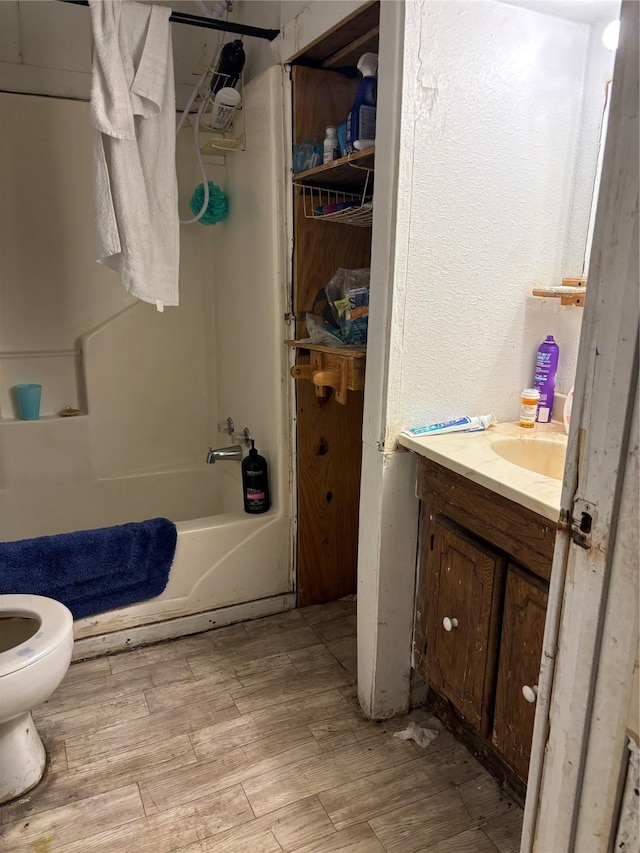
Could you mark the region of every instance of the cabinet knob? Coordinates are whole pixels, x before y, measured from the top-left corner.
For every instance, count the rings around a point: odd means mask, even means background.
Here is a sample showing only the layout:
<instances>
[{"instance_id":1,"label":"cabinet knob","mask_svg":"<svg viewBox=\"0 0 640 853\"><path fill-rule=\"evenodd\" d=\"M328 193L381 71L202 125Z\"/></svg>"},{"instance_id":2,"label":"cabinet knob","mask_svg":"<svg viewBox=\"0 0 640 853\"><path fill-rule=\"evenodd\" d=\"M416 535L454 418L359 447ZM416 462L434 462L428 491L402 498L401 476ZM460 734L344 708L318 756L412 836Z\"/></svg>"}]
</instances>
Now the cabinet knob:
<instances>
[{"instance_id":1,"label":"cabinet knob","mask_svg":"<svg viewBox=\"0 0 640 853\"><path fill-rule=\"evenodd\" d=\"M452 631L452 629L458 626L458 618L443 617L443 625L444 629L448 632Z\"/></svg>"},{"instance_id":2,"label":"cabinet knob","mask_svg":"<svg viewBox=\"0 0 640 853\"><path fill-rule=\"evenodd\" d=\"M522 688L522 694L526 701L530 703L535 703L537 698L538 690L537 684L532 687L525 685Z\"/></svg>"}]
</instances>

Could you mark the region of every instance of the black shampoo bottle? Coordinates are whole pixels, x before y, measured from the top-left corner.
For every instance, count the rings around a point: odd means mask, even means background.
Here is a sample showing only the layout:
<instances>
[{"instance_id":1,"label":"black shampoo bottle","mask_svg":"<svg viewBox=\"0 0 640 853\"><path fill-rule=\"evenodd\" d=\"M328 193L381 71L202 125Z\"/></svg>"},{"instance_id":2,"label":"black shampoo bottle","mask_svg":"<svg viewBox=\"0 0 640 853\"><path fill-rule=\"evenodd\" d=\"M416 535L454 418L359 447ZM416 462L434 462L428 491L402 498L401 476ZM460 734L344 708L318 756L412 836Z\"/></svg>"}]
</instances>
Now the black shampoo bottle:
<instances>
[{"instance_id":1,"label":"black shampoo bottle","mask_svg":"<svg viewBox=\"0 0 640 853\"><path fill-rule=\"evenodd\" d=\"M249 455L242 460L242 473L244 508L247 513L256 514L267 512L270 508L270 504L267 463L265 458L259 455L255 448L253 440Z\"/></svg>"}]
</instances>

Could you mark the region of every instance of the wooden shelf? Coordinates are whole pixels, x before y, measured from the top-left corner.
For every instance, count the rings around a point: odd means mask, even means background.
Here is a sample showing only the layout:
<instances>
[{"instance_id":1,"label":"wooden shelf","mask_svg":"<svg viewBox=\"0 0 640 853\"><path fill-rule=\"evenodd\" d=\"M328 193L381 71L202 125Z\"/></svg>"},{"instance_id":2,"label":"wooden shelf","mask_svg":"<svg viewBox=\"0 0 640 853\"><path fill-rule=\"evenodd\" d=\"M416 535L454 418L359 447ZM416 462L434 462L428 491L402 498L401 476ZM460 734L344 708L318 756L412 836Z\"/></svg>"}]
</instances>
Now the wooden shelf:
<instances>
[{"instance_id":1,"label":"wooden shelf","mask_svg":"<svg viewBox=\"0 0 640 853\"><path fill-rule=\"evenodd\" d=\"M305 50L294 62L314 67L330 68L355 66L362 53L369 51L378 52L377 30L379 26L380 2L372 2L363 6L350 16L339 26L332 30Z\"/></svg>"},{"instance_id":2,"label":"wooden shelf","mask_svg":"<svg viewBox=\"0 0 640 853\"><path fill-rule=\"evenodd\" d=\"M532 291L532 296L547 298L560 298L560 305L572 305L578 307L583 307L586 293L586 279L580 278L564 278L562 286L547 288L537 288Z\"/></svg>"},{"instance_id":3,"label":"wooden shelf","mask_svg":"<svg viewBox=\"0 0 640 853\"><path fill-rule=\"evenodd\" d=\"M375 148L371 148L364 151L354 152L344 157L294 175L293 180L295 185L362 191L374 167L375 157Z\"/></svg>"},{"instance_id":4,"label":"wooden shelf","mask_svg":"<svg viewBox=\"0 0 640 853\"><path fill-rule=\"evenodd\" d=\"M285 340L285 344L290 347L300 349L317 352L336 354L344 356L348 356L354 358L366 358L366 349L353 347L334 347L323 345L319 345L303 341L289 340Z\"/></svg>"},{"instance_id":5,"label":"wooden shelf","mask_svg":"<svg viewBox=\"0 0 640 853\"><path fill-rule=\"evenodd\" d=\"M534 289L531 294L536 297L557 298L561 299L561 305L573 305L579 307L583 307L586 293L586 288L575 288L576 292L558 292L557 289L552 288L548 289Z\"/></svg>"},{"instance_id":6,"label":"wooden shelf","mask_svg":"<svg viewBox=\"0 0 640 853\"><path fill-rule=\"evenodd\" d=\"M366 350L347 347L332 347L296 341L288 340L284 344L294 348L308 350L310 354L310 363L294 365L289 372L295 379L311 381L315 385L316 397L327 397L329 387L334 389L336 402L346 406L347 398L347 391L360 391L364 389Z\"/></svg>"},{"instance_id":7,"label":"wooden shelf","mask_svg":"<svg viewBox=\"0 0 640 853\"><path fill-rule=\"evenodd\" d=\"M369 52L378 53L379 45L379 24L377 23L348 45L337 50L332 54L324 59L321 64L323 69L338 69L352 66L356 66L359 59L364 53Z\"/></svg>"}]
</instances>

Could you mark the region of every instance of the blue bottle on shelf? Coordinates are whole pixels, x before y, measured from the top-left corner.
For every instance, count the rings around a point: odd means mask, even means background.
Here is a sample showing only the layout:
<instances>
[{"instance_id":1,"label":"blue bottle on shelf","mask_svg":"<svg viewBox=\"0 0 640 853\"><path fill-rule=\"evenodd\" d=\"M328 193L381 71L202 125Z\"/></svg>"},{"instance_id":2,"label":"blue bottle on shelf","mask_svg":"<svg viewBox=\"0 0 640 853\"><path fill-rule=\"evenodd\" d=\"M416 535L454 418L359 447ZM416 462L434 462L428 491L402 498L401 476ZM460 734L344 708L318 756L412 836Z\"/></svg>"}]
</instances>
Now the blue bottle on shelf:
<instances>
[{"instance_id":1,"label":"blue bottle on shelf","mask_svg":"<svg viewBox=\"0 0 640 853\"><path fill-rule=\"evenodd\" d=\"M377 98L377 74L378 55L373 53L365 53L360 57L357 66L363 77L359 85L353 105L347 117L347 152L351 153L355 150L364 150L373 146L375 142L376 110Z\"/></svg>"}]
</instances>

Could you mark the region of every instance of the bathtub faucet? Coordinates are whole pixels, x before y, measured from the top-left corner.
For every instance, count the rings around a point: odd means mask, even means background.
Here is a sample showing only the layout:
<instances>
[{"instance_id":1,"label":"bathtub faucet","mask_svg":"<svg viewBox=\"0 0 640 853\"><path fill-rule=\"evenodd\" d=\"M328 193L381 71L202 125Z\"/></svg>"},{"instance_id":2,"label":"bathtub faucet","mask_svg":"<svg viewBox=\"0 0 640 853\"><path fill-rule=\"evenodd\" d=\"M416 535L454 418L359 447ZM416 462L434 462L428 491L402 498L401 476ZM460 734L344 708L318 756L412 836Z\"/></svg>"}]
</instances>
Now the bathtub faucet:
<instances>
[{"instance_id":1,"label":"bathtub faucet","mask_svg":"<svg viewBox=\"0 0 640 853\"><path fill-rule=\"evenodd\" d=\"M243 453L242 445L232 445L232 446L215 449L213 448L209 448L206 461L209 465L217 461L230 460L242 461Z\"/></svg>"}]
</instances>

